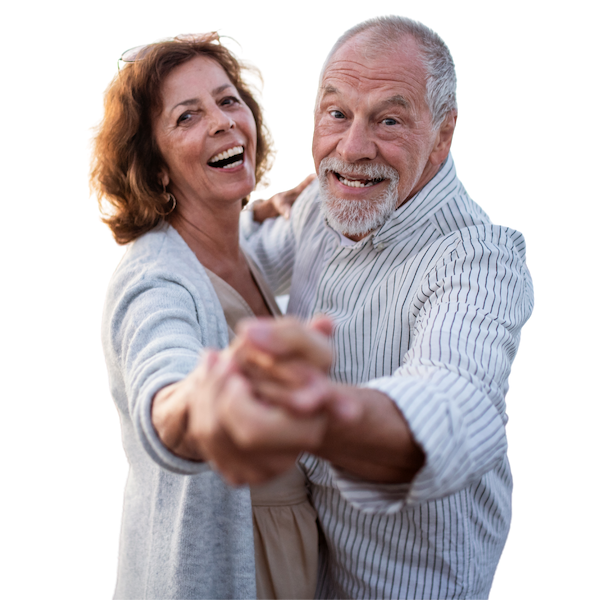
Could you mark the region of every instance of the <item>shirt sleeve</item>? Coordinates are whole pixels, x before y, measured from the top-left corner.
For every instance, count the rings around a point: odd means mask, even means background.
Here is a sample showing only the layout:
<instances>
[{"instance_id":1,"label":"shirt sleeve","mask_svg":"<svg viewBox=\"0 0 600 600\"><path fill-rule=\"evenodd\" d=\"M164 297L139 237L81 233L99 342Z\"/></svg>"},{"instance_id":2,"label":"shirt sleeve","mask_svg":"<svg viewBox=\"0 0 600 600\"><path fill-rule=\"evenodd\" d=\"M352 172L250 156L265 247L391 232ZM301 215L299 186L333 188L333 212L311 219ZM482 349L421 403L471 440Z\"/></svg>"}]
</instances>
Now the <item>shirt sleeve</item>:
<instances>
[{"instance_id":1,"label":"shirt sleeve","mask_svg":"<svg viewBox=\"0 0 600 600\"><path fill-rule=\"evenodd\" d=\"M189 290L190 284L168 275L137 276L129 272L111 283L106 319L108 323L105 347L109 369L113 374L112 386L118 390L114 395L121 411L131 419L136 436L146 452L160 466L170 471L182 474L197 474L209 468L206 463L183 459L170 452L161 442L152 424L151 409L154 396L163 387L183 379L196 367L200 354L208 342L206 333L209 328L206 322L206 311L195 302Z\"/></svg>"},{"instance_id":2,"label":"shirt sleeve","mask_svg":"<svg viewBox=\"0 0 600 600\"><path fill-rule=\"evenodd\" d=\"M410 484L388 485L372 484L335 468L333 474L341 493L354 505L369 512L395 512L405 506L440 498L456 492L479 479L504 459L507 450L505 401L511 364L518 348L521 328L530 315L533 307L533 294L530 276L524 261L524 242L520 233L504 228L476 227L462 233L454 248L442 258L423 280L413 301L415 319L411 327L411 344L398 369L390 376L371 380L365 387L382 391L394 401L407 421L414 437L425 453L425 464Z\"/></svg>"}]
</instances>

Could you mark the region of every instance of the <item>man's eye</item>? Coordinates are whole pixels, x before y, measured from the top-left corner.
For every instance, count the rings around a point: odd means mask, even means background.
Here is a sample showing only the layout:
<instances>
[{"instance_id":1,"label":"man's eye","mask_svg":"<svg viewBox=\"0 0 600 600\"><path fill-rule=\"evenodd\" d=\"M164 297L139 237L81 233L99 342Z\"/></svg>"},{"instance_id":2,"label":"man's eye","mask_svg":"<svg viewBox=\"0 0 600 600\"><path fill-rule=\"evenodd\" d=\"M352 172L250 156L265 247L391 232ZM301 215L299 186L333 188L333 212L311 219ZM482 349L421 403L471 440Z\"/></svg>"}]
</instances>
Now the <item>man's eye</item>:
<instances>
[{"instance_id":1,"label":"man's eye","mask_svg":"<svg viewBox=\"0 0 600 600\"><path fill-rule=\"evenodd\" d=\"M340 119L344 118L344 116L342 112L338 110L334 110L330 111L330 113L331 116L336 119Z\"/></svg>"},{"instance_id":2,"label":"man's eye","mask_svg":"<svg viewBox=\"0 0 600 600\"><path fill-rule=\"evenodd\" d=\"M393 125L398 124L398 121L395 119L391 118L387 118L382 121L384 125Z\"/></svg>"}]
</instances>

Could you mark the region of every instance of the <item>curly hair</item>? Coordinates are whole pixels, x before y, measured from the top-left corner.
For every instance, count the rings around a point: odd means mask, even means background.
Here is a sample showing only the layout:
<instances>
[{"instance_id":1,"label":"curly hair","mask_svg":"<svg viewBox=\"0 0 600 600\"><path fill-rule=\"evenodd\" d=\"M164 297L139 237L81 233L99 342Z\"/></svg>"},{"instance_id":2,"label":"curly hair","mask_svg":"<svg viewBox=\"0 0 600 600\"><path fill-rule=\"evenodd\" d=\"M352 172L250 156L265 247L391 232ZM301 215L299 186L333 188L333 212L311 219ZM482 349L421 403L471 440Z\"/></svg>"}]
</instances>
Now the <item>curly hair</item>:
<instances>
[{"instance_id":1,"label":"curly hair","mask_svg":"<svg viewBox=\"0 0 600 600\"><path fill-rule=\"evenodd\" d=\"M257 132L256 157L256 184L260 181L271 166L272 156L271 138L264 122L261 109L242 76L248 70L260 75L257 70L241 63L232 52L221 44L216 33L202 36L186 36L149 45L138 54L138 59L126 64L113 79L106 92L104 102L104 117L97 130L93 145L90 184L91 190L96 193L103 221L109 226L117 243L125 245L163 222L172 207L157 176L165 165L152 131L152 117L162 109L161 89L166 76L176 67L198 56L209 57L221 66L254 116Z\"/></svg>"}]
</instances>

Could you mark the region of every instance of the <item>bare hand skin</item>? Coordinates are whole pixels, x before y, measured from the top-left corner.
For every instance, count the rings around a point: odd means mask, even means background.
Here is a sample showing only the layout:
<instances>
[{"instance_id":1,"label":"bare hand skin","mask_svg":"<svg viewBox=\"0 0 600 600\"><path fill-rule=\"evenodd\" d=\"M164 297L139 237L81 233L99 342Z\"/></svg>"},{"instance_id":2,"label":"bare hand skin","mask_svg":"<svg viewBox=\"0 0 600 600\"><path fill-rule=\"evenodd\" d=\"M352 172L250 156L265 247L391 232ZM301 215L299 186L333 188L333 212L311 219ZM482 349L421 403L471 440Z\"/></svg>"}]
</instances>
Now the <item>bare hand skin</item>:
<instances>
[{"instance_id":1,"label":"bare hand skin","mask_svg":"<svg viewBox=\"0 0 600 600\"><path fill-rule=\"evenodd\" d=\"M402 414L388 396L375 390L339 385L327 381L328 391L324 391L328 411L327 430L320 445L311 452L328 460L333 464L367 480L393 483L410 482L425 462L424 454L416 442ZM322 369L326 368L321 340L313 332L321 330L331 334L331 322L326 319L317 319L311 324L312 330L308 329L295 320L286 318L273 322L262 320L249 321L241 325L239 332L238 346L250 345L254 352L237 352L236 359L240 361L248 360L258 352L271 357L272 363L271 369L273 390L268 391L271 403L280 401L290 410L298 411L301 406L294 393L284 394L276 391L279 375L275 368L293 364L290 360L311 362ZM240 366L246 377L253 379L258 376L262 381L270 375L268 361L261 357L263 369L256 371Z\"/></svg>"},{"instance_id":2,"label":"bare hand skin","mask_svg":"<svg viewBox=\"0 0 600 600\"><path fill-rule=\"evenodd\" d=\"M315 409L302 415L293 414L281 406L268 403L256 397L250 386L240 374L229 353L207 351L198 368L182 381L162 389L154 398L152 413L153 424L161 441L174 453L186 459L209 461L232 485L262 483L286 471L294 464L299 453L304 450L313 450L320 445L327 426L326 412L314 402Z\"/></svg>"},{"instance_id":3,"label":"bare hand skin","mask_svg":"<svg viewBox=\"0 0 600 600\"><path fill-rule=\"evenodd\" d=\"M264 222L267 218L275 218L279 216L289 219L292 205L305 188L316 178L316 174L312 174L307 177L296 187L287 191L276 194L267 200L258 200L252 204L254 215L254 220L260 223Z\"/></svg>"},{"instance_id":4,"label":"bare hand skin","mask_svg":"<svg viewBox=\"0 0 600 600\"><path fill-rule=\"evenodd\" d=\"M327 337L333 329L327 318L316 318L308 328L290 317L278 320L251 320L240 325L235 343L220 353L207 350L199 367L181 382L165 388L155 395L152 414L153 423L162 442L177 455L193 460L208 460L232 485L261 483L281 474L292 466L300 452L307 451L327 459L334 465L370 481L383 482L410 482L424 463L424 455L415 441L402 415L390 398L378 391L334 384L325 375L333 359Z\"/></svg>"}]
</instances>

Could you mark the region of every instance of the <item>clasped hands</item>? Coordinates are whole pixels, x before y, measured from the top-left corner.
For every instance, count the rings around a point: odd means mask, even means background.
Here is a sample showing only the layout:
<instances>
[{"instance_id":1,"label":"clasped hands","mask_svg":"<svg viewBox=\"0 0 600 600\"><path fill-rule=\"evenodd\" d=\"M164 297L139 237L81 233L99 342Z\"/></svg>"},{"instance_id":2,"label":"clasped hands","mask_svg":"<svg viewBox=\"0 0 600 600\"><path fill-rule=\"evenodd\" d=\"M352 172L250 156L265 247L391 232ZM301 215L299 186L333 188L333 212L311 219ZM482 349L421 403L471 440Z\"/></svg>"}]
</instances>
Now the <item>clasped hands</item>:
<instances>
[{"instance_id":1,"label":"clasped hands","mask_svg":"<svg viewBox=\"0 0 600 600\"><path fill-rule=\"evenodd\" d=\"M324 446L327 430L357 421L361 414L361 405L342 387L334 384L326 377L333 358L328 339L332 332L332 323L324 317L313 320L307 327L292 318L247 320L239 325L237 339L224 351L206 350L199 365L187 378L160 391L154 398L152 418L156 430L163 443L176 454L187 459L208 461L231 485L262 483L288 470L302 451L317 453Z\"/></svg>"}]
</instances>

